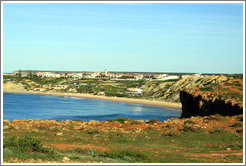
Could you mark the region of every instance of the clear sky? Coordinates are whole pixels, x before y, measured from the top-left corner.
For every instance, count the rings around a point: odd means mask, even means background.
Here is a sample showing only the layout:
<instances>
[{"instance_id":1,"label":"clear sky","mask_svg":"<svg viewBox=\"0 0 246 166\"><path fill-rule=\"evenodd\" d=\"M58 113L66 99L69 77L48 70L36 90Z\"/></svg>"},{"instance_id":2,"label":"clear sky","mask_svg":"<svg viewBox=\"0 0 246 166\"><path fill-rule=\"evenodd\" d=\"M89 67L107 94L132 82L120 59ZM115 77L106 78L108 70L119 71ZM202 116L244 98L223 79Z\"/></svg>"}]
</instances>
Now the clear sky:
<instances>
[{"instance_id":1,"label":"clear sky","mask_svg":"<svg viewBox=\"0 0 246 166\"><path fill-rule=\"evenodd\" d=\"M102 71L107 68L110 71L176 72L213 73L243 73L243 4L190 4L186 3L178 4L169 4L165 3L155 4L87 4L83 3L71 4L64 3L60 4L56 3L30 4L25 3L21 4L5 3L3 6L3 72L10 72L21 69L32 70Z\"/></svg>"}]
</instances>

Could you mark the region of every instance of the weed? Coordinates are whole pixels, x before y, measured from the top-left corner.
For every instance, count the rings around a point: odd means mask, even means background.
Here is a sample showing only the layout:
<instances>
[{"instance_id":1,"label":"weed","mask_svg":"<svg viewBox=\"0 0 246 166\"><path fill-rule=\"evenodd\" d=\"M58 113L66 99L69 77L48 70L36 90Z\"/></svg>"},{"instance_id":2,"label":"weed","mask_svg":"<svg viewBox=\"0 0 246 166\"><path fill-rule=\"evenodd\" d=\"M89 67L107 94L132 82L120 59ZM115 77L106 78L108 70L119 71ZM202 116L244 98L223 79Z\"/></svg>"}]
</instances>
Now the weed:
<instances>
[{"instance_id":1,"label":"weed","mask_svg":"<svg viewBox=\"0 0 246 166\"><path fill-rule=\"evenodd\" d=\"M242 127L244 125L242 123L238 122L236 122L236 123L230 126L231 127Z\"/></svg>"},{"instance_id":2,"label":"weed","mask_svg":"<svg viewBox=\"0 0 246 166\"><path fill-rule=\"evenodd\" d=\"M7 149L14 151L12 152L23 153L37 152L46 153L53 153L53 151L47 148L43 147L40 140L28 137L24 136L26 137L22 137L18 139L17 139L14 137L9 138L5 138L3 144L3 148L9 148Z\"/></svg>"},{"instance_id":3,"label":"weed","mask_svg":"<svg viewBox=\"0 0 246 166\"><path fill-rule=\"evenodd\" d=\"M84 121L80 119L76 119L73 121L77 121L82 122Z\"/></svg>"},{"instance_id":4,"label":"weed","mask_svg":"<svg viewBox=\"0 0 246 166\"><path fill-rule=\"evenodd\" d=\"M239 129L235 131L238 133L243 134L243 129Z\"/></svg>"},{"instance_id":5,"label":"weed","mask_svg":"<svg viewBox=\"0 0 246 166\"><path fill-rule=\"evenodd\" d=\"M209 133L212 134L220 134L225 133L225 130L219 129L212 129L214 130L210 130Z\"/></svg>"},{"instance_id":6,"label":"weed","mask_svg":"<svg viewBox=\"0 0 246 166\"><path fill-rule=\"evenodd\" d=\"M237 119L240 121L243 121L243 115L238 115Z\"/></svg>"},{"instance_id":7,"label":"weed","mask_svg":"<svg viewBox=\"0 0 246 166\"><path fill-rule=\"evenodd\" d=\"M225 121L225 118L222 117L224 116L217 114L213 115L211 115L206 118L206 120L212 120L221 121Z\"/></svg>"},{"instance_id":8,"label":"weed","mask_svg":"<svg viewBox=\"0 0 246 166\"><path fill-rule=\"evenodd\" d=\"M90 150L88 149L76 148L75 151L76 153L85 154L89 155L90 154Z\"/></svg>"},{"instance_id":9,"label":"weed","mask_svg":"<svg viewBox=\"0 0 246 166\"><path fill-rule=\"evenodd\" d=\"M95 129L96 130L87 130L87 134L99 134L99 130Z\"/></svg>"},{"instance_id":10,"label":"weed","mask_svg":"<svg viewBox=\"0 0 246 166\"><path fill-rule=\"evenodd\" d=\"M185 124L198 124L196 122L189 120L188 120L183 123Z\"/></svg>"},{"instance_id":11,"label":"weed","mask_svg":"<svg viewBox=\"0 0 246 166\"><path fill-rule=\"evenodd\" d=\"M147 159L148 159L147 155L144 154L140 152L128 151L113 151L111 152L106 152L99 154L96 155L96 156L108 158L117 159L125 159L126 157L130 157L132 159L136 161L143 161Z\"/></svg>"},{"instance_id":12,"label":"weed","mask_svg":"<svg viewBox=\"0 0 246 166\"><path fill-rule=\"evenodd\" d=\"M184 125L184 127L183 131L188 132L192 132L196 133L201 132L201 128L196 127L191 125Z\"/></svg>"},{"instance_id":13,"label":"weed","mask_svg":"<svg viewBox=\"0 0 246 166\"><path fill-rule=\"evenodd\" d=\"M159 122L159 121L155 119L152 119L149 121L145 123L153 124Z\"/></svg>"},{"instance_id":14,"label":"weed","mask_svg":"<svg viewBox=\"0 0 246 166\"><path fill-rule=\"evenodd\" d=\"M178 137L182 134L177 130L172 129L170 130L165 131L163 135L161 136L169 136L174 137Z\"/></svg>"},{"instance_id":15,"label":"weed","mask_svg":"<svg viewBox=\"0 0 246 166\"><path fill-rule=\"evenodd\" d=\"M113 121L119 121L117 122L124 123L125 121L129 121L131 119L125 118L119 117L121 118L117 118Z\"/></svg>"}]
</instances>

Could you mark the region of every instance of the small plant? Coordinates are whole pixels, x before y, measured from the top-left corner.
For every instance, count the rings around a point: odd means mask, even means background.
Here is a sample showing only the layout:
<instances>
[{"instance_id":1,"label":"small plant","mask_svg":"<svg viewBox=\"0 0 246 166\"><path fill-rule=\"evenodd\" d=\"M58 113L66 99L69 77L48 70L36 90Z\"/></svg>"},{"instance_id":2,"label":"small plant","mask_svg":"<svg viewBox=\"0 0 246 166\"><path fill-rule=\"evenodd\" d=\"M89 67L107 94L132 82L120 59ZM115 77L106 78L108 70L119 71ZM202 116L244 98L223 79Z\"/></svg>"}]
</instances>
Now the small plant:
<instances>
[{"instance_id":1,"label":"small plant","mask_svg":"<svg viewBox=\"0 0 246 166\"><path fill-rule=\"evenodd\" d=\"M238 115L237 119L240 121L243 121L243 115Z\"/></svg>"},{"instance_id":2,"label":"small plant","mask_svg":"<svg viewBox=\"0 0 246 166\"><path fill-rule=\"evenodd\" d=\"M99 130L95 130L97 129L93 130L89 130L88 129L87 134L99 134Z\"/></svg>"},{"instance_id":3,"label":"small plant","mask_svg":"<svg viewBox=\"0 0 246 166\"><path fill-rule=\"evenodd\" d=\"M183 123L185 124L198 124L196 122L189 120L188 120Z\"/></svg>"},{"instance_id":4,"label":"small plant","mask_svg":"<svg viewBox=\"0 0 246 166\"><path fill-rule=\"evenodd\" d=\"M206 118L206 120L210 120L223 121L225 120L222 115L216 114L215 115L211 115Z\"/></svg>"},{"instance_id":5,"label":"small plant","mask_svg":"<svg viewBox=\"0 0 246 166\"><path fill-rule=\"evenodd\" d=\"M242 127L244 125L242 123L238 122L236 122L236 123L230 126L231 127Z\"/></svg>"},{"instance_id":6,"label":"small plant","mask_svg":"<svg viewBox=\"0 0 246 166\"><path fill-rule=\"evenodd\" d=\"M77 121L82 122L84 121L80 119L76 119L73 121Z\"/></svg>"},{"instance_id":7,"label":"small plant","mask_svg":"<svg viewBox=\"0 0 246 166\"><path fill-rule=\"evenodd\" d=\"M113 151L111 152L107 152L99 154L98 154L95 156L108 158L115 159L123 159L123 160L127 157L129 157L134 160L137 161L143 161L147 159L148 159L147 155L144 154L140 152L128 151Z\"/></svg>"},{"instance_id":8,"label":"small plant","mask_svg":"<svg viewBox=\"0 0 246 166\"><path fill-rule=\"evenodd\" d=\"M15 137L9 138L5 138L3 144L3 148L7 148L15 152L20 153L40 152L43 153L51 153L55 152L50 150L50 149L43 147L40 140L28 137L24 136L26 137L24 137L17 139Z\"/></svg>"},{"instance_id":9,"label":"small plant","mask_svg":"<svg viewBox=\"0 0 246 166\"><path fill-rule=\"evenodd\" d=\"M152 119L149 121L145 123L153 124L159 122L159 121L155 119Z\"/></svg>"},{"instance_id":10,"label":"small plant","mask_svg":"<svg viewBox=\"0 0 246 166\"><path fill-rule=\"evenodd\" d=\"M240 130L236 130L237 133L243 134L243 129L238 129Z\"/></svg>"},{"instance_id":11,"label":"small plant","mask_svg":"<svg viewBox=\"0 0 246 166\"><path fill-rule=\"evenodd\" d=\"M169 136L174 137L178 137L182 134L177 130L172 129L170 130L165 131L163 135L161 136Z\"/></svg>"},{"instance_id":12,"label":"small plant","mask_svg":"<svg viewBox=\"0 0 246 166\"><path fill-rule=\"evenodd\" d=\"M75 150L76 153L84 154L88 154L89 155L90 154L90 150L89 149L77 148Z\"/></svg>"},{"instance_id":13,"label":"small plant","mask_svg":"<svg viewBox=\"0 0 246 166\"><path fill-rule=\"evenodd\" d=\"M184 125L184 127L183 131L188 132L192 132L197 133L201 131L201 129L194 126L188 125Z\"/></svg>"},{"instance_id":14,"label":"small plant","mask_svg":"<svg viewBox=\"0 0 246 166\"><path fill-rule=\"evenodd\" d=\"M225 132L224 130L220 129L212 129L214 130L210 130L209 133L212 134L221 134Z\"/></svg>"},{"instance_id":15,"label":"small plant","mask_svg":"<svg viewBox=\"0 0 246 166\"><path fill-rule=\"evenodd\" d=\"M119 121L117 122L124 123L125 121L129 121L131 119L125 118L119 117L121 118L117 118L113 121Z\"/></svg>"}]
</instances>

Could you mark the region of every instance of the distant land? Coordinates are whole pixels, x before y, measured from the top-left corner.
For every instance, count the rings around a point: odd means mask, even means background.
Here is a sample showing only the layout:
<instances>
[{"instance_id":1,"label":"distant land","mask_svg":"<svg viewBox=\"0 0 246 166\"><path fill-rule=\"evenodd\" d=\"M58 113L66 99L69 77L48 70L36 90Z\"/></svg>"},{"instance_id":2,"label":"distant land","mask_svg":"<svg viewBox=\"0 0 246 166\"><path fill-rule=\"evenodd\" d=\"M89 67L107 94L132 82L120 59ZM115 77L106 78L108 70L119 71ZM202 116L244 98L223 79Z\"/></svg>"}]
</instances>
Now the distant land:
<instances>
[{"instance_id":1,"label":"distant land","mask_svg":"<svg viewBox=\"0 0 246 166\"><path fill-rule=\"evenodd\" d=\"M109 73L120 73L127 74L125 73L134 74L138 73L145 74L165 74L174 75L178 75L195 74L200 72L150 72L134 71L106 71ZM50 70L24 70L20 69L22 73L23 72L29 72L31 71L32 73L45 72L62 73L88 73L101 72L99 71L84 71L86 70L82 71L66 71ZM240 74L244 74L242 73L201 73L204 75L223 75ZM19 72L19 70L15 70L11 73L12 72L4 72L4 74L11 74L17 72Z\"/></svg>"}]
</instances>

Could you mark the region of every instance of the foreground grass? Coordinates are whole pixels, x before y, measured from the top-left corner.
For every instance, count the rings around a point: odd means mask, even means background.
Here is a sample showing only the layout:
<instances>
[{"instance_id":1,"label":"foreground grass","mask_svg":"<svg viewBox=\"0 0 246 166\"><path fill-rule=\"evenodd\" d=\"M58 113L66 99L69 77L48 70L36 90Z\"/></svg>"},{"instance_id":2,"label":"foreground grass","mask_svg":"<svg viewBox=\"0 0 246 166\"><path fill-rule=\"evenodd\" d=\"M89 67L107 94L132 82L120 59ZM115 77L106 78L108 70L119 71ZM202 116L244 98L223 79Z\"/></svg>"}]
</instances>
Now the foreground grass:
<instances>
[{"instance_id":1,"label":"foreground grass","mask_svg":"<svg viewBox=\"0 0 246 166\"><path fill-rule=\"evenodd\" d=\"M149 121L138 121L122 118L117 119L113 121L95 122L96 121L84 122L80 120L72 121L44 121L40 120L4 121L4 147L3 151L4 157L4 162L33 162L84 163L92 162L101 163L178 163L228 163L243 162L243 127L242 116L224 117L217 115L206 117L194 117L187 119L173 119L163 122L159 122L155 120Z\"/></svg>"}]
</instances>

